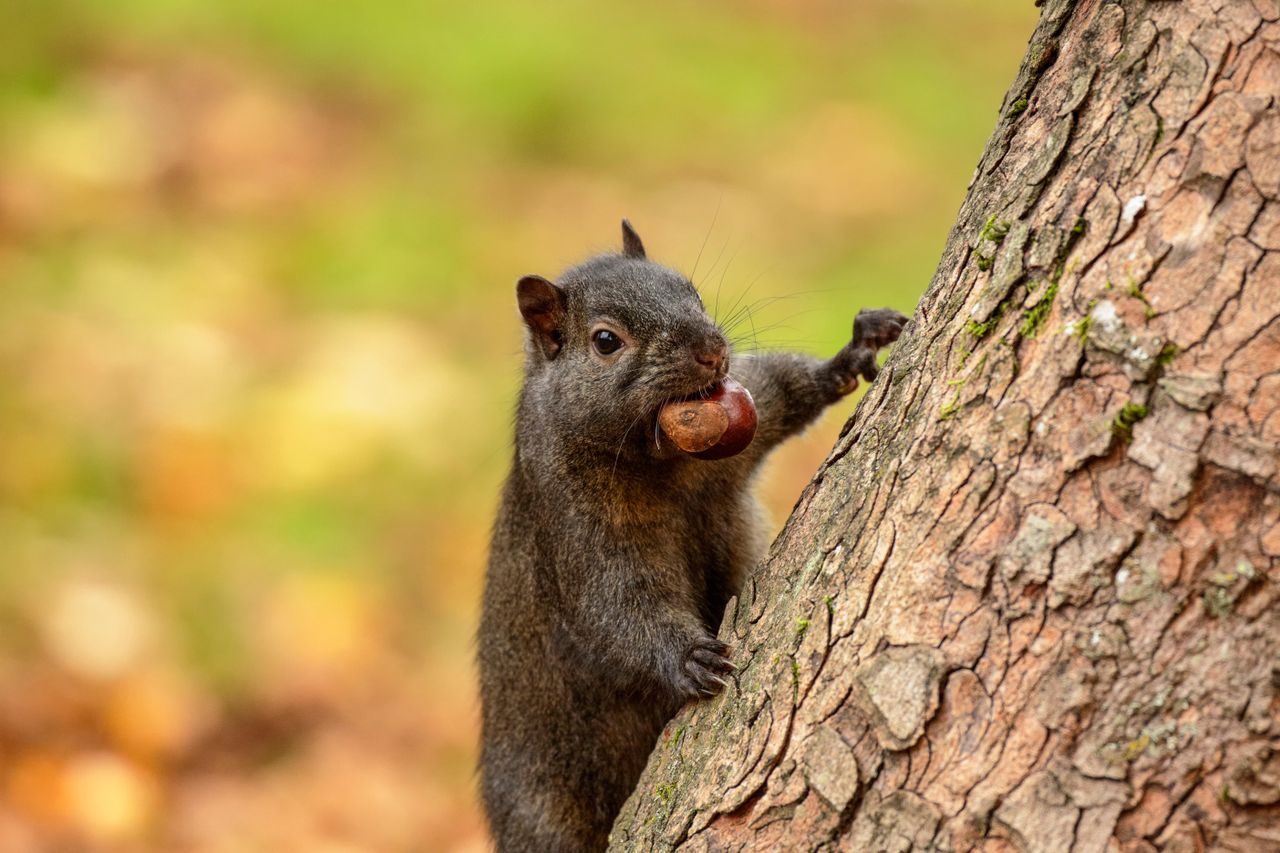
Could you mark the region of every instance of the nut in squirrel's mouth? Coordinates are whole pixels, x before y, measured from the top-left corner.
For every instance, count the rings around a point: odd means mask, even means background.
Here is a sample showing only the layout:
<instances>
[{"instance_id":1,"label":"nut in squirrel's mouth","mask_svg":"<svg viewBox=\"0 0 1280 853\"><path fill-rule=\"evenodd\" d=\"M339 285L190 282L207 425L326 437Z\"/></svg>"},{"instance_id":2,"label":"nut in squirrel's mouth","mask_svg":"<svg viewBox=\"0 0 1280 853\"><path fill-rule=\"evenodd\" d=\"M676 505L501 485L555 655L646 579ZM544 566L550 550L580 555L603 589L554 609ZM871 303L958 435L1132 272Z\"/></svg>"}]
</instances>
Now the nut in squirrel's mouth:
<instances>
[{"instance_id":1,"label":"nut in squirrel's mouth","mask_svg":"<svg viewBox=\"0 0 1280 853\"><path fill-rule=\"evenodd\" d=\"M655 426L663 410L667 407L676 404L707 400L713 397L722 390L727 377L721 377L685 393L673 393L662 397L650 412L648 417L651 429Z\"/></svg>"},{"instance_id":2,"label":"nut in squirrel's mouth","mask_svg":"<svg viewBox=\"0 0 1280 853\"><path fill-rule=\"evenodd\" d=\"M706 400L718 393L726 381L733 381L726 377L720 377L691 390L680 393L668 393L659 399L650 412L650 419L651 423L656 420L662 409L671 404L684 402Z\"/></svg>"},{"instance_id":3,"label":"nut in squirrel's mouth","mask_svg":"<svg viewBox=\"0 0 1280 853\"><path fill-rule=\"evenodd\" d=\"M727 377L681 399L671 400L660 408L657 421L662 431L680 450L702 459L720 459L740 453L753 439L757 423L757 413L749 390L735 380Z\"/></svg>"}]
</instances>

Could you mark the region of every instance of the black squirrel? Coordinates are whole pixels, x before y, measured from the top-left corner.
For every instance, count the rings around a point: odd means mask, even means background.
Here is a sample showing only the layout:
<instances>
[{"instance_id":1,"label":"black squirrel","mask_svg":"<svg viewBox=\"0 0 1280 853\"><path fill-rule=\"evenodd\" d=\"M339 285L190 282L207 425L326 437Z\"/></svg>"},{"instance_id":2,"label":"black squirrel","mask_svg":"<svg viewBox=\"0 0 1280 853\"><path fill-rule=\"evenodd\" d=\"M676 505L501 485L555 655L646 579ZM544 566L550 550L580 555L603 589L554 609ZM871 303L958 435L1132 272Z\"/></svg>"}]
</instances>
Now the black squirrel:
<instances>
[{"instance_id":1,"label":"black squirrel","mask_svg":"<svg viewBox=\"0 0 1280 853\"><path fill-rule=\"evenodd\" d=\"M483 804L499 852L603 850L616 814L638 779L660 731L685 701L718 694L733 668L729 648L715 637L725 606L765 547L760 510L747 486L768 450L808 425L828 406L876 375L876 351L896 340L908 318L889 308L858 313L851 341L829 360L782 352L732 357L726 335L714 324L689 278L647 259L640 237L624 219L622 253L596 256L565 272L556 282L528 275L517 283L518 304L528 331L526 373L516 415L515 459L504 489L492 539L478 639L482 718L480 769ZM747 448L733 457L708 462L683 453L657 428L657 412L664 402L700 392L729 374L748 388L758 410L758 430Z\"/></svg>"}]
</instances>

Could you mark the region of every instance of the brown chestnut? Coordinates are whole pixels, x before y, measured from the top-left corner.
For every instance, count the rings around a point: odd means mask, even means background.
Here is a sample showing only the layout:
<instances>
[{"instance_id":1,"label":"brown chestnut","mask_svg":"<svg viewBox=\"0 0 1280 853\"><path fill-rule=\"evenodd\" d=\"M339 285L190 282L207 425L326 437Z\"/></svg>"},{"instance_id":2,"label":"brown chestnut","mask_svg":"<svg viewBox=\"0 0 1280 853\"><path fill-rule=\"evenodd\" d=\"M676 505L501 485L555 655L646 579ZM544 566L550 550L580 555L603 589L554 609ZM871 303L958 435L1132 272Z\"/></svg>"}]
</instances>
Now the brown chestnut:
<instances>
[{"instance_id":1,"label":"brown chestnut","mask_svg":"<svg viewBox=\"0 0 1280 853\"><path fill-rule=\"evenodd\" d=\"M757 426L757 413L750 392L734 379L726 378L704 392L690 398L667 403L659 412L658 419L663 431L680 450L702 459L721 459L738 454L752 442Z\"/></svg>"}]
</instances>

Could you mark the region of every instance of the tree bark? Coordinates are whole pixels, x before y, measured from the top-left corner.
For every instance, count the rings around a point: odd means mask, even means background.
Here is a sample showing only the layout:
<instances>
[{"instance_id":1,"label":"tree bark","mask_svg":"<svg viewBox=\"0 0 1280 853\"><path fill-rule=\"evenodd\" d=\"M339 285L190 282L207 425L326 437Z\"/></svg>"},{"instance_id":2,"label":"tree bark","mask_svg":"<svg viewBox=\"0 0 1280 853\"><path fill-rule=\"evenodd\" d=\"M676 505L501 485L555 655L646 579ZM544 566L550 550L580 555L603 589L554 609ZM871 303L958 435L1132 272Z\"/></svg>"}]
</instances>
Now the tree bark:
<instances>
[{"instance_id":1,"label":"tree bark","mask_svg":"<svg viewBox=\"0 0 1280 853\"><path fill-rule=\"evenodd\" d=\"M935 275L908 329L760 567L727 611L719 635L736 647L737 681L723 696L687 707L669 726L613 830L614 850L1280 850L1280 291L1280 10L1276 0L1048 1Z\"/></svg>"}]
</instances>

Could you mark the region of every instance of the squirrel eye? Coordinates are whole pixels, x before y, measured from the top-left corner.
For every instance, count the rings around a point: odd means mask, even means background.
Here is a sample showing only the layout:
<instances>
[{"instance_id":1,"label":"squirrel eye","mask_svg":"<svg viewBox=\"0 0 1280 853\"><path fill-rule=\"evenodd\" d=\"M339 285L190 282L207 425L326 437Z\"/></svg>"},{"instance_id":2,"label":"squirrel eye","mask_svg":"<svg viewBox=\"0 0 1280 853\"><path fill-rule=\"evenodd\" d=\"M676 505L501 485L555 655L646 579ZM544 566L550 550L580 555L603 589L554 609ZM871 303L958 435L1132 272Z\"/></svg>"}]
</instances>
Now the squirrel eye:
<instances>
[{"instance_id":1,"label":"squirrel eye","mask_svg":"<svg viewBox=\"0 0 1280 853\"><path fill-rule=\"evenodd\" d=\"M620 337L616 334L606 329L599 329L592 334L592 342L595 349L600 355L609 355L614 353L622 347L623 343Z\"/></svg>"}]
</instances>

